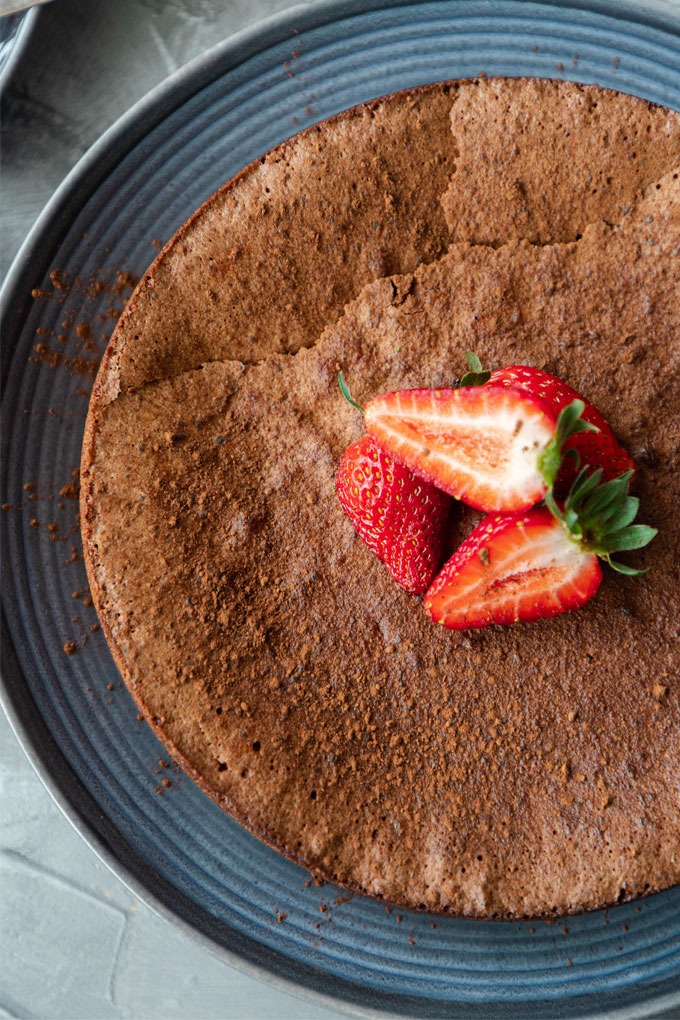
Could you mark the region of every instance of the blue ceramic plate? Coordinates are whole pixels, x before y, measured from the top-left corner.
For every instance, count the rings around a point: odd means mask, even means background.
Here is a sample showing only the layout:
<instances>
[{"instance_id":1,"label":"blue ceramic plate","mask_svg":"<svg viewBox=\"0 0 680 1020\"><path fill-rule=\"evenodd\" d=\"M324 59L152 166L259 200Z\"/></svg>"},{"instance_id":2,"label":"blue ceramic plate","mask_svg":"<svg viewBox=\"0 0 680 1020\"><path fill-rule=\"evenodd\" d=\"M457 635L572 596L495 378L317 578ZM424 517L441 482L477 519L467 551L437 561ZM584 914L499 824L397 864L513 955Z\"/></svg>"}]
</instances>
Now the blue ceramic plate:
<instances>
[{"instance_id":1,"label":"blue ceramic plate","mask_svg":"<svg viewBox=\"0 0 680 1020\"><path fill-rule=\"evenodd\" d=\"M375 901L308 884L308 874L252 838L170 765L163 749L137 714L95 624L80 552L72 471L77 468L92 372L126 291L120 271L140 275L155 255L154 242L165 241L198 205L245 164L309 123L386 92L427 82L480 74L566 77L622 90L680 109L680 10L669 3L488 0L401 3L344 1L299 7L221 45L173 78L134 109L88 153L54 198L16 261L4 294L4 364L3 496L12 508L3 514L5 704L14 726L49 788L96 852L143 898L245 970L286 989L358 1015L414 1015L426 1017L639 1017L680 1006L680 887L633 904L559 923L484 923L389 912Z\"/></svg>"}]
</instances>

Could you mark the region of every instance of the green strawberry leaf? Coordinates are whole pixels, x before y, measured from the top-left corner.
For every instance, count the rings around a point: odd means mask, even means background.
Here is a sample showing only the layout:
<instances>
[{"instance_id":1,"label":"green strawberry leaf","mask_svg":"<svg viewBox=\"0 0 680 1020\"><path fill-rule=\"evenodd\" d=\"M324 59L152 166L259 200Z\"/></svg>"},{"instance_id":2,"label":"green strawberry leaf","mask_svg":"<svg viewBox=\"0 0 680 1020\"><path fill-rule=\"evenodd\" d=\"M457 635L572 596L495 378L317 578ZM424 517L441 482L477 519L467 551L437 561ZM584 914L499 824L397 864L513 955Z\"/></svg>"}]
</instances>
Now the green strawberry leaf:
<instances>
[{"instance_id":1,"label":"green strawberry leaf","mask_svg":"<svg viewBox=\"0 0 680 1020\"><path fill-rule=\"evenodd\" d=\"M567 508L564 513L563 523L572 536L578 539L582 538L582 529L577 512L571 508Z\"/></svg>"},{"instance_id":2,"label":"green strawberry leaf","mask_svg":"<svg viewBox=\"0 0 680 1020\"><path fill-rule=\"evenodd\" d=\"M465 355L469 371L462 376L459 385L462 387L480 386L485 384L491 376L491 371L484 371L480 358L474 353L466 350Z\"/></svg>"},{"instance_id":3,"label":"green strawberry leaf","mask_svg":"<svg viewBox=\"0 0 680 1020\"><path fill-rule=\"evenodd\" d=\"M596 426L583 420L581 416L585 408L585 402L579 399L575 399L560 412L552 440L542 452L538 459L539 470L548 488L552 488L564 458L563 448L567 440L573 435L582 431L599 431Z\"/></svg>"},{"instance_id":4,"label":"green strawberry leaf","mask_svg":"<svg viewBox=\"0 0 680 1020\"><path fill-rule=\"evenodd\" d=\"M647 545L657 534L657 529L644 525L633 525L607 535L600 541L600 549L608 554L619 551L639 549Z\"/></svg>"},{"instance_id":5,"label":"green strawberry leaf","mask_svg":"<svg viewBox=\"0 0 680 1020\"><path fill-rule=\"evenodd\" d=\"M608 519L608 526L613 531L619 531L631 524L637 514L639 507L639 501L638 497L628 496L621 501L619 505L614 507L614 511Z\"/></svg>"},{"instance_id":6,"label":"green strawberry leaf","mask_svg":"<svg viewBox=\"0 0 680 1020\"><path fill-rule=\"evenodd\" d=\"M645 569L637 569L610 559L609 557L603 557L612 569L623 575L630 576L640 576L648 571Z\"/></svg>"},{"instance_id":7,"label":"green strawberry leaf","mask_svg":"<svg viewBox=\"0 0 680 1020\"><path fill-rule=\"evenodd\" d=\"M566 503L566 507L569 508L573 507L584 501L599 485L602 477L602 469L598 468L590 474L588 474L589 466L585 466L576 478L570 491ZM567 451L575 453L577 451Z\"/></svg>"},{"instance_id":8,"label":"green strawberry leaf","mask_svg":"<svg viewBox=\"0 0 680 1020\"><path fill-rule=\"evenodd\" d=\"M621 499L626 493L633 472L627 473L601 485L585 502L583 509L583 513L586 518L595 518L614 502Z\"/></svg>"},{"instance_id":9,"label":"green strawberry leaf","mask_svg":"<svg viewBox=\"0 0 680 1020\"><path fill-rule=\"evenodd\" d=\"M550 487L545 494L544 499L545 504L548 508L554 517L561 521L566 527L566 512L559 506L554 497L552 487Z\"/></svg>"},{"instance_id":10,"label":"green strawberry leaf","mask_svg":"<svg viewBox=\"0 0 680 1020\"><path fill-rule=\"evenodd\" d=\"M609 533L619 531L630 525L636 516L639 506L639 501L636 497L626 496L622 496L620 499L612 503L602 511L600 518L601 523L606 525L606 531Z\"/></svg>"},{"instance_id":11,"label":"green strawberry leaf","mask_svg":"<svg viewBox=\"0 0 680 1020\"><path fill-rule=\"evenodd\" d=\"M342 394L350 405L362 414L364 413L364 408L353 399L346 382L342 371L338 371L338 383Z\"/></svg>"}]
</instances>

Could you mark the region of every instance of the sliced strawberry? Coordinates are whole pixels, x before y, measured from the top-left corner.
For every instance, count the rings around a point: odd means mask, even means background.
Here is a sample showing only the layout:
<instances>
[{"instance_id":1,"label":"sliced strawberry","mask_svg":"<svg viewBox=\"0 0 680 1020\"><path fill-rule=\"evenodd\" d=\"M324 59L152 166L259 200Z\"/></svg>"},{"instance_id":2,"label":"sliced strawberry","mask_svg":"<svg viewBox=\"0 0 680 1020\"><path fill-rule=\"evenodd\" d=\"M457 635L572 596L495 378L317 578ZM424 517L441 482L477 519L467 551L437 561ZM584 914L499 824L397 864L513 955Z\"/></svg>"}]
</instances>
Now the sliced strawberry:
<instances>
[{"instance_id":1,"label":"sliced strawberry","mask_svg":"<svg viewBox=\"0 0 680 1020\"><path fill-rule=\"evenodd\" d=\"M606 419L597 409L561 379L542 370L527 366L513 365L491 373L487 386L503 386L522 390L546 402L556 416L575 400L584 401L584 408L581 418L595 427L597 431L587 430L577 432L565 441L563 449L565 453L571 449L578 453L581 466L588 465L593 469L602 468L602 480L613 479L633 469L635 464L627 451L620 445ZM574 457L569 456L564 459L555 483L555 492L565 496L578 473L578 463Z\"/></svg>"},{"instance_id":2,"label":"sliced strawberry","mask_svg":"<svg viewBox=\"0 0 680 1020\"><path fill-rule=\"evenodd\" d=\"M478 628L494 623L506 625L521 621L532 621L579 608L595 594L603 577L596 553L584 553L570 538L561 523L544 507L537 507L525 512L486 517L462 544L435 580L425 597L425 608L432 620L452 629Z\"/></svg>"},{"instance_id":3,"label":"sliced strawberry","mask_svg":"<svg viewBox=\"0 0 680 1020\"><path fill-rule=\"evenodd\" d=\"M589 472L588 465L580 471L562 508L556 503L551 489L546 495L546 506L535 507L526 512L488 516L478 525L440 572L425 596L425 608L432 620L449 628L460 629L535 620L582 607L596 592L602 579L599 556L617 571L631 576L642 571L610 559L614 552L639 549L650 543L657 530L632 523L638 513L639 499L628 495L630 473L601 484L602 471Z\"/></svg>"},{"instance_id":4,"label":"sliced strawberry","mask_svg":"<svg viewBox=\"0 0 680 1020\"><path fill-rule=\"evenodd\" d=\"M395 462L368 437L364 436L348 448L341 459L336 478L336 488L342 506L361 538L387 567L396 582L411 593L420 594L427 590L441 563L446 532L446 523L451 505L450 497L422 479L416 477L404 466Z\"/></svg>"},{"instance_id":5,"label":"sliced strawberry","mask_svg":"<svg viewBox=\"0 0 680 1020\"><path fill-rule=\"evenodd\" d=\"M549 484L540 462L542 454L554 444L557 430L557 417L545 401L512 386L472 386L453 389L413 389L384 394L369 401L364 410L366 430L392 457L449 494L483 511L513 511L528 508L542 499Z\"/></svg>"}]
</instances>

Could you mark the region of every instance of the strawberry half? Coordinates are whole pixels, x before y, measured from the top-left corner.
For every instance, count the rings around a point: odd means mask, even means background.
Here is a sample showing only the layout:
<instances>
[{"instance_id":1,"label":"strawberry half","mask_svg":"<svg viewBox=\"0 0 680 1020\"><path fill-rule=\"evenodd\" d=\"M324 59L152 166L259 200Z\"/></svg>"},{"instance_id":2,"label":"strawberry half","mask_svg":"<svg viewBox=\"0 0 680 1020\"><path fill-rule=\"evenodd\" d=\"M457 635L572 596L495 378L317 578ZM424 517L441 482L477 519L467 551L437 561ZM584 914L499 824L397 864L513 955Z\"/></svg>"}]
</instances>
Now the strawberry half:
<instances>
[{"instance_id":1,"label":"strawberry half","mask_svg":"<svg viewBox=\"0 0 680 1020\"><path fill-rule=\"evenodd\" d=\"M621 446L604 416L571 387L556 376L529 366L513 365L491 373L486 385L510 387L514 390L518 388L546 402L556 416L576 399L584 402L584 409L581 415L582 420L594 426L595 430L583 430L571 436L565 441L563 452L574 451L579 455L579 462L572 456L564 459L555 482L555 491L565 496L575 479L579 465L589 465L591 469L602 468L602 477L606 482L634 469L634 462L626 450Z\"/></svg>"},{"instance_id":2,"label":"strawberry half","mask_svg":"<svg viewBox=\"0 0 680 1020\"><path fill-rule=\"evenodd\" d=\"M373 439L395 459L447 493L485 512L501 511L509 512L527 509L541 500L552 483L561 463L561 451L567 437L580 430L594 427L580 420L583 402L575 401L557 415L546 401L517 387L485 385L436 390L428 389L401 390L376 397L367 403L364 412L366 429Z\"/></svg>"},{"instance_id":3,"label":"strawberry half","mask_svg":"<svg viewBox=\"0 0 680 1020\"><path fill-rule=\"evenodd\" d=\"M342 456L336 478L336 489L342 506L361 538L386 566L396 582L411 593L420 594L427 590L441 563L446 532L446 523L451 505L451 499L438 489L412 474L406 467L396 463L368 437L364 436L348 448Z\"/></svg>"},{"instance_id":4,"label":"strawberry half","mask_svg":"<svg viewBox=\"0 0 680 1020\"><path fill-rule=\"evenodd\" d=\"M641 548L655 536L655 529L631 523L637 513L639 500L628 495L629 473L601 485L602 470L589 474L585 467L578 476L562 510L549 492L546 505L535 507L526 512L489 516L480 523L462 544L437 577L425 596L425 609L432 620L452 629L478 628L494 623L506 625L521 621L533 621L580 608L596 593L602 579L599 556L621 573L636 574L640 571L612 560L610 555L615 551Z\"/></svg>"},{"instance_id":5,"label":"strawberry half","mask_svg":"<svg viewBox=\"0 0 680 1020\"><path fill-rule=\"evenodd\" d=\"M603 577L597 555L593 553L584 554L567 536L560 522L543 506L519 513L494 515L484 519L465 540L430 587L425 599L425 607L432 621L453 629L479 628L493 623L506 624L548 617L582 606L595 594Z\"/></svg>"}]
</instances>

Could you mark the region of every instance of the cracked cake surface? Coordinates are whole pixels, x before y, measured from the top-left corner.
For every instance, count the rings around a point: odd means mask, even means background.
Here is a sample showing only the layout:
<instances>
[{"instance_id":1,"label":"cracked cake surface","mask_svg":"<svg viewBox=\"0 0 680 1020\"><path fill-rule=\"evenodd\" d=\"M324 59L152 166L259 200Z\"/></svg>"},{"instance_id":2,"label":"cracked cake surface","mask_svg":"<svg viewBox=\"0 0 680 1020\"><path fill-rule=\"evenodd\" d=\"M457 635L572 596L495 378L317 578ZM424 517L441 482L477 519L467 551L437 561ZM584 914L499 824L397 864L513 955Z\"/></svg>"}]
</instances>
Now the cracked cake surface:
<instances>
[{"instance_id":1,"label":"cracked cake surface","mask_svg":"<svg viewBox=\"0 0 680 1020\"><path fill-rule=\"evenodd\" d=\"M254 163L192 216L143 278L120 321L95 382L83 447L81 520L91 590L118 667L146 717L183 766L217 802L261 838L325 878L405 906L476 917L535 916L589 909L680 882L678 562L678 409L680 405L680 116L629 96L560 82L500 79L435 85L377 100L316 126ZM608 574L596 599L583 610L533 624L453 634L428 622L419 599L402 592L357 536L336 499L334 479L341 453L364 429L336 386L341 367L359 400L396 388L451 385L471 348L490 367L522 362L557 373L600 408L636 461L637 494L658 538L634 560L650 570L641 580ZM461 506L450 524L453 549L481 515Z\"/></svg>"}]
</instances>

